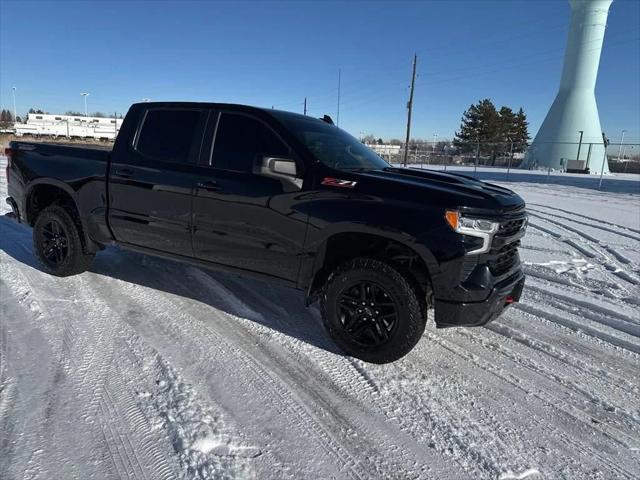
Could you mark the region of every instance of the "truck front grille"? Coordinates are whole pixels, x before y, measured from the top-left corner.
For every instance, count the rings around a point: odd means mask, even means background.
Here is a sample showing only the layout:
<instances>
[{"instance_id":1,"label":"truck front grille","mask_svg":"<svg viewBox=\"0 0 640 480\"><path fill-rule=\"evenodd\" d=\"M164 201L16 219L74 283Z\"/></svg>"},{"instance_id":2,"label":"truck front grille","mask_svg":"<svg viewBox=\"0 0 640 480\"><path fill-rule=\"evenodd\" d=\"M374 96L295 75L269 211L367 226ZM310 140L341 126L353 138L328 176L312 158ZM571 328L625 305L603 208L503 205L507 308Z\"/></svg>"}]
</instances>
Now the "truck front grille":
<instances>
[{"instance_id":1,"label":"truck front grille","mask_svg":"<svg viewBox=\"0 0 640 480\"><path fill-rule=\"evenodd\" d=\"M498 250L493 259L488 262L489 268L491 272L494 276L499 276L509 271L519 260L517 248L521 242L517 241L503 246Z\"/></svg>"},{"instance_id":2,"label":"truck front grille","mask_svg":"<svg viewBox=\"0 0 640 480\"><path fill-rule=\"evenodd\" d=\"M523 216L524 217L514 219L501 223L497 233L496 234L497 236L506 237L516 234L520 230L522 229L527 218Z\"/></svg>"}]
</instances>

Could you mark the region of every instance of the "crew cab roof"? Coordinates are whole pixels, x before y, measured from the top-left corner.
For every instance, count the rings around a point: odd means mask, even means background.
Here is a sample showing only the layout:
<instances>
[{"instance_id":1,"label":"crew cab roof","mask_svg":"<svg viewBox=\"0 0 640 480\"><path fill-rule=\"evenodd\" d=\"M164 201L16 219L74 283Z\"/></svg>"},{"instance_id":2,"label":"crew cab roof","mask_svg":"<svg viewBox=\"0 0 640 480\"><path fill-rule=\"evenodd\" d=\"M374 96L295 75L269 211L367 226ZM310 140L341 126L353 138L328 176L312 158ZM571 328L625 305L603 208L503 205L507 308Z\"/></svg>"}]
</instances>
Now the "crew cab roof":
<instances>
[{"instance_id":1,"label":"crew cab roof","mask_svg":"<svg viewBox=\"0 0 640 480\"><path fill-rule=\"evenodd\" d=\"M223 109L247 112L264 113L284 113L292 115L298 115L302 117L303 115L287 111L241 104L208 102L189 102L168 101L164 102L142 102L134 103L131 107L144 108L200 108ZM305 117L309 119L314 117Z\"/></svg>"}]
</instances>

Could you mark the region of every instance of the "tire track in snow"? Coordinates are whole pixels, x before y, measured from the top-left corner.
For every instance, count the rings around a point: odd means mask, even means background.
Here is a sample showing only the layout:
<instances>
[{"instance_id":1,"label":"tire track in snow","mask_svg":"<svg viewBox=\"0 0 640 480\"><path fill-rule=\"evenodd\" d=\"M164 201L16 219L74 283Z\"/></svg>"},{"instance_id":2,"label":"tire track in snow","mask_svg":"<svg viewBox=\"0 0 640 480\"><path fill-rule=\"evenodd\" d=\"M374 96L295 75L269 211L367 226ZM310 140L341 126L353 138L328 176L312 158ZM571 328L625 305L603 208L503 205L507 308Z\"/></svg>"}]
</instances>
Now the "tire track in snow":
<instances>
[{"instance_id":1,"label":"tire track in snow","mask_svg":"<svg viewBox=\"0 0 640 480\"><path fill-rule=\"evenodd\" d=\"M546 408L551 408L567 416L565 421L574 424L577 419L585 430L593 428L593 424L582 416L574 413L571 408L564 407L563 402L539 388L536 383L528 381L524 384L521 375L516 376L515 372L506 371L495 364L493 359L487 359L485 354L481 354L477 349L471 348L471 344L467 342L463 347L452 340L441 338L431 333L430 339L439 344L447 350L482 369L489 372L528 395L533 395L545 404ZM578 452L587 452L587 458L596 458L602 465L606 465L611 472L616 472L621 478L632 479L636 478L635 472L630 468L620 466L617 461L610 459L595 447L576 440L574 436L543 421L537 421L538 425L549 432L550 436L558 439L559 444L571 445ZM548 413L542 410L535 414L531 411L531 417L535 419L548 418ZM597 430L610 438L610 434ZM466 340L474 338L470 333ZM486 350L486 345L477 342ZM586 430L584 438L589 438ZM615 441L620 442L614 436Z\"/></svg>"},{"instance_id":2,"label":"tire track in snow","mask_svg":"<svg viewBox=\"0 0 640 480\"><path fill-rule=\"evenodd\" d=\"M640 429L640 422L633 412L628 412L618 404L614 405L611 399L604 399L602 394L592 393L594 378L585 377L583 372L570 366L561 363L559 367L551 368L543 361L536 361L535 356L526 351L532 349L547 356L547 351L537 347L536 342L523 339L522 335L505 326L496 325L489 329L494 333L525 346L526 356L516 351L507 344L496 342L491 339L486 339L484 335L476 336L468 332L460 332L472 342L479 342L484 347L492 351L496 351L528 370L543 377L558 386L554 388L541 388L541 391L552 392L550 398L555 397L560 392L564 393L564 397L557 400L560 404L566 405L588 418L597 418L609 431L603 430L606 434L611 436L625 446L634 445L637 441L630 432L634 432ZM590 408L590 404L566 402L566 398L573 399L574 395L564 390L572 390L587 400L598 408ZM621 424L619 416L623 417L623 425L628 431L624 431L612 424ZM618 399L623 398L630 393L626 391L618 395ZM621 441L615 434L623 436L627 440ZM531 384L540 387L540 382L532 381ZM583 384L578 380L584 379ZM613 388L610 384L607 388Z\"/></svg>"},{"instance_id":3,"label":"tire track in snow","mask_svg":"<svg viewBox=\"0 0 640 480\"><path fill-rule=\"evenodd\" d=\"M636 278L613 261L605 252L609 253L617 260L622 259L621 263L630 264L629 260L610 246L602 243L600 240L581 230L562 223L555 220L538 215L534 213L529 214L576 235L584 242L589 244L590 249L585 248L574 240L566 237L560 233L544 227L536 223L530 223L531 226L550 235L556 239L569 245L587 257L592 259L597 258L605 261L602 265L605 269L619 278L635 286L640 284L640 280Z\"/></svg>"},{"instance_id":4,"label":"tire track in snow","mask_svg":"<svg viewBox=\"0 0 640 480\"><path fill-rule=\"evenodd\" d=\"M305 348L305 342L280 335L274 336L282 341L281 346L312 357L309 368L313 369L313 379L319 379L319 385L335 384L335 395L346 395L353 399L365 399L371 409L376 409L394 423L400 430L413 438L415 442L424 445L426 439L433 438L430 448L439 452L445 457L456 451L456 460L473 477L494 478L495 474L504 470L503 465L508 464L516 466L513 457L513 440L508 447L500 438L508 435L497 420L490 429L473 420L470 416L459 414L457 419L446 418L443 412L452 411L453 405L444 400L430 398L428 403L418 406L416 397L411 398L391 393L385 386L390 379L385 377L376 381L374 373L370 371L374 366L352 358L317 350L309 347ZM490 443L503 446L502 450L509 453L499 460L496 459L496 447L489 452L478 447L485 443ZM476 405L473 411L481 410L485 413L479 416L484 419L491 417L491 413ZM429 413L435 408L441 413L441 417L435 417ZM455 393L458 398L455 403L458 408L462 402L458 400L461 393L458 389ZM457 436L463 431L462 424L467 430L464 438ZM321 322L318 311L314 311L315 320ZM470 396L466 396L470 403L474 402ZM392 364L381 368L393 368ZM415 366L421 370L421 364ZM357 374L361 377L356 381ZM408 378L412 374L407 372ZM428 423L424 423L427 416ZM271 302L265 299L266 304Z\"/></svg>"},{"instance_id":5,"label":"tire track in snow","mask_svg":"<svg viewBox=\"0 0 640 480\"><path fill-rule=\"evenodd\" d=\"M567 318L523 303L515 305L516 309L558 324L574 331L574 332L581 333L588 335L594 339L604 342L616 347L619 347L634 353L640 354L640 345L628 340L612 335L592 326L588 326L583 322L574 321Z\"/></svg>"},{"instance_id":6,"label":"tire track in snow","mask_svg":"<svg viewBox=\"0 0 640 480\"><path fill-rule=\"evenodd\" d=\"M636 337L640 337L640 318L634 318L613 310L591 302L585 301L541 288L534 285L529 285L527 289L538 294L546 296L545 300L552 302L551 305L558 309L563 310L569 313L582 315L584 317L611 328Z\"/></svg>"},{"instance_id":7,"label":"tire track in snow","mask_svg":"<svg viewBox=\"0 0 640 480\"><path fill-rule=\"evenodd\" d=\"M149 426L134 437L129 425L122 425L124 433L119 436L114 436L111 424L121 422L122 415L114 416L110 401L111 395L116 394L121 401L128 393L120 390L108 391L105 384L106 379L110 372L114 353L113 340L117 335L118 322L114 321L105 305L93 298L87 297L87 289L83 287L90 273L71 278L59 279L47 275L48 282L42 282L43 272L37 271L18 263L11 263L10 268L12 275L6 276L13 279L18 276L23 278L30 292L43 291L51 296L55 295L55 291L68 299L75 297L82 306L86 316L92 320L90 324L84 324L80 329L71 323L68 315L48 315L50 319L62 322L63 329L60 351L63 356L61 360L70 362L68 370L76 389L76 398L81 407L75 414L88 426L100 429L101 437L114 439L116 443L103 445L112 456L111 460L114 466L125 469L127 478L147 479L146 470L152 471L154 480L175 478L175 473L167 464L163 454L156 454L142 464L135 449L139 448L140 437L149 434ZM39 300L36 305L43 316L48 309L46 305L51 302Z\"/></svg>"},{"instance_id":8,"label":"tire track in snow","mask_svg":"<svg viewBox=\"0 0 640 480\"><path fill-rule=\"evenodd\" d=\"M224 370L230 378L238 371L243 370L251 374L251 386L259 390L261 400L277 400L278 406L273 409L287 411L290 417L296 419L296 426L300 428L328 454L333 457L340 470L351 478L361 479L367 478L366 471L373 475L377 470L367 466L356 456L351 455L346 448L337 441L332 434L305 409L283 382L268 371L248 353L229 341L200 320L185 312L186 306L179 297L168 299L162 293L150 299L144 287L127 285L127 288L122 290L123 297L128 297L129 301L143 305L146 312L151 313L155 319L166 318L170 321L163 327L168 328L167 333L174 337L187 338L198 345L205 363L199 366L206 370ZM215 351L215 357L222 361L215 362L210 359ZM110 281L110 287L119 287Z\"/></svg>"},{"instance_id":9,"label":"tire track in snow","mask_svg":"<svg viewBox=\"0 0 640 480\"><path fill-rule=\"evenodd\" d=\"M619 285L609 281L590 278L591 279L582 279L588 284L578 283L569 278L551 274L547 269L542 270L539 266L534 264L530 265L524 264L523 270L527 277L539 282L543 286L550 285L567 290L575 293L578 295L593 294L599 299L605 299L609 301L619 302L629 307L640 305L640 301L627 291L621 292L624 296L618 296L612 293L610 290L616 291L620 289Z\"/></svg>"},{"instance_id":10,"label":"tire track in snow","mask_svg":"<svg viewBox=\"0 0 640 480\"><path fill-rule=\"evenodd\" d=\"M432 404L419 409L402 402L394 395L383 395L379 385L373 379L367 370L364 363L354 359L311 348L304 348L304 342L287 337L281 346L287 348L296 347L294 351L312 356L307 368L313 369L313 374L307 376L306 382L313 381L314 387L310 390L317 391L326 390L326 384L332 384L336 386L333 394L327 397L341 396L347 393L353 401L357 399L365 400L363 390L370 394L365 396L369 408L374 408L398 425L401 431L409 435L417 442L421 443L428 437L435 438L434 448L442 454L455 450L460 457L455 459L464 468L472 474L492 478L496 472L502 471L501 465L514 462L512 458L503 458L501 462L496 460L494 451L489 455L483 450L471 445L479 445L490 438L494 444L501 444L500 435L488 430L467 416L454 419L460 432L462 423L470 431L479 430L476 439L467 443L456 435L452 435L452 431L440 421L427 414L430 419L429 425L424 425L425 411L430 411L435 404L440 404L438 400L432 399ZM221 287L202 271L198 278L210 289L217 290ZM322 380L328 372L330 382ZM445 412L451 409L450 405L440 410ZM500 425L494 425L492 429L501 430ZM365 425L360 425L361 431L366 431ZM504 445L504 451L514 452ZM229 296L234 297L233 292L225 292ZM278 339L282 339L283 335L274 335ZM441 434L434 436L434 429ZM316 311L316 320L321 321L318 315ZM276 363L287 363L284 359ZM279 356L276 352L272 351L272 355ZM420 412L415 417L412 412ZM481 469L477 469L479 465L483 465ZM257 325L258 329L265 328ZM404 413L398 415L399 410ZM233 301L242 303L237 299Z\"/></svg>"},{"instance_id":11,"label":"tire track in snow","mask_svg":"<svg viewBox=\"0 0 640 480\"><path fill-rule=\"evenodd\" d=\"M528 211L531 205L569 214L573 217L567 217L549 213L541 210L531 209L531 210L569 220L575 223L579 223L606 231L610 231L612 233L620 234L623 236L628 236L619 231L630 231L634 233L640 234L640 230L630 227L624 226L604 220L590 217L579 213L566 210L557 207L527 202ZM582 218L597 223L598 225L589 224L577 221L575 217ZM601 224L609 225L616 228L616 230L610 230L602 228ZM629 238L640 241L640 237L630 236Z\"/></svg>"},{"instance_id":12,"label":"tire track in snow","mask_svg":"<svg viewBox=\"0 0 640 480\"><path fill-rule=\"evenodd\" d=\"M575 370L587 372L592 377L599 380L606 379L607 387L616 393L619 398L626 398L630 395L639 395L638 387L630 382L625 377L576 357L574 352L567 348L563 349L558 346L558 341L552 342L560 333L555 331L544 339L540 338L542 332L536 331L523 333L519 328L510 326L498 320L489 324L486 328L513 341L538 351L556 361L565 364ZM509 321L513 322L515 318L511 315L507 317Z\"/></svg>"}]
</instances>

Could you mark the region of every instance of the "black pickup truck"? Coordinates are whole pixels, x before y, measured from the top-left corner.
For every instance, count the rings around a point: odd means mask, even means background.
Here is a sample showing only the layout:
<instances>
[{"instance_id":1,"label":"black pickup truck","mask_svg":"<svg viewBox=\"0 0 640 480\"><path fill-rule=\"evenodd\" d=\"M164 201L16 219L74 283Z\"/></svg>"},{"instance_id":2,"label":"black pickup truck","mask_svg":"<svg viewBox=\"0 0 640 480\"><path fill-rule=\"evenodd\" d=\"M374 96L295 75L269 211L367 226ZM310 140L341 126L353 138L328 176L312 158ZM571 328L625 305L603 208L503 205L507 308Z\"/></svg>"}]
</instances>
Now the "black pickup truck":
<instances>
[{"instance_id":1,"label":"black pickup truck","mask_svg":"<svg viewBox=\"0 0 640 480\"><path fill-rule=\"evenodd\" d=\"M110 245L200 265L278 280L305 292L308 304L318 300L329 334L346 353L377 364L393 361L407 354L422 337L429 309L433 309L436 327L481 326L497 317L509 303L518 301L524 284L517 248L527 223L524 201L512 191L458 174L393 167L349 134L334 126L330 118L317 119L293 113L231 104L167 102L134 104L129 110L112 150L14 141L7 150L8 200L16 220L33 226L34 250L45 270L57 276L74 275L89 269L95 253Z\"/></svg>"}]
</instances>

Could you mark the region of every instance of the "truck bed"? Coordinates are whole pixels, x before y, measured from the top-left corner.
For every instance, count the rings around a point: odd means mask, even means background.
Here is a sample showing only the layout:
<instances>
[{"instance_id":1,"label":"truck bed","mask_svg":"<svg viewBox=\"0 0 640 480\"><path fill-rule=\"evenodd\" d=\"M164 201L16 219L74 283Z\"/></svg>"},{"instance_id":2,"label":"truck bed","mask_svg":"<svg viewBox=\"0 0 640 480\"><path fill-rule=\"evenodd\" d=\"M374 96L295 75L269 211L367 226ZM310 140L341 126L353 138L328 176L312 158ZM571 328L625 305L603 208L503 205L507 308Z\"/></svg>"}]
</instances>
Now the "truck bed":
<instances>
[{"instance_id":1,"label":"truck bed","mask_svg":"<svg viewBox=\"0 0 640 480\"><path fill-rule=\"evenodd\" d=\"M112 150L113 144L100 145L90 144L76 144L49 142L17 141L12 141L9 146L18 150L26 150L36 152L45 155L60 155L74 157L74 158L83 157L86 153L92 159L98 160L100 156L105 158Z\"/></svg>"}]
</instances>

